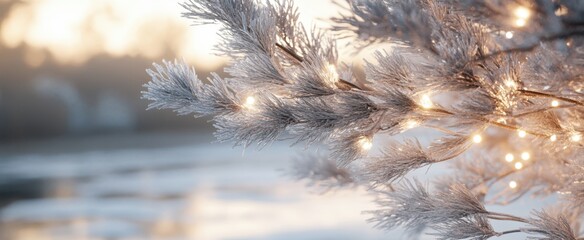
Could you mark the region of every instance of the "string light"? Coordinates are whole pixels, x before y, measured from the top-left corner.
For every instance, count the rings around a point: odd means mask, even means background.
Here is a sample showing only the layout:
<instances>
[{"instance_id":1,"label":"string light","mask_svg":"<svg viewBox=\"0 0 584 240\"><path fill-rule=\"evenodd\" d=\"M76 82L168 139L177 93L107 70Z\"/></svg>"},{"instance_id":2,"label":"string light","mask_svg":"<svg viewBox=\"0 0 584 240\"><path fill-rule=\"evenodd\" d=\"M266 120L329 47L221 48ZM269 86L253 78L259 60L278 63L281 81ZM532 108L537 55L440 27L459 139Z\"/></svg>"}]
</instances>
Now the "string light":
<instances>
[{"instance_id":1,"label":"string light","mask_svg":"<svg viewBox=\"0 0 584 240\"><path fill-rule=\"evenodd\" d=\"M433 107L433 104L431 98L426 94L424 94L421 98L420 103L423 108L428 109Z\"/></svg>"},{"instance_id":2,"label":"string light","mask_svg":"<svg viewBox=\"0 0 584 240\"><path fill-rule=\"evenodd\" d=\"M527 19L529 18L531 14L529 9L525 7L521 6L519 7L517 7L514 12L515 16L519 18L520 19Z\"/></svg>"},{"instance_id":3,"label":"string light","mask_svg":"<svg viewBox=\"0 0 584 240\"><path fill-rule=\"evenodd\" d=\"M522 27L526 25L526 20L524 19L518 19L515 21L515 25L518 27Z\"/></svg>"},{"instance_id":4,"label":"string light","mask_svg":"<svg viewBox=\"0 0 584 240\"><path fill-rule=\"evenodd\" d=\"M530 159L530 153L526 152L523 152L521 155L521 160L522 158L525 162L526 161Z\"/></svg>"},{"instance_id":5,"label":"string light","mask_svg":"<svg viewBox=\"0 0 584 240\"><path fill-rule=\"evenodd\" d=\"M509 153L505 155L505 160L508 162L512 162L514 159L514 155L510 153Z\"/></svg>"},{"instance_id":6,"label":"string light","mask_svg":"<svg viewBox=\"0 0 584 240\"><path fill-rule=\"evenodd\" d=\"M473 142L478 143L482 142L482 136L478 134L477 134L473 136Z\"/></svg>"},{"instance_id":7,"label":"string light","mask_svg":"<svg viewBox=\"0 0 584 240\"><path fill-rule=\"evenodd\" d=\"M516 8L514 12L514 14L517 18L515 21L515 26L520 27L521 27L525 26L527 22L526 20L530 17L531 13L529 9L525 7L519 6L521 7Z\"/></svg>"},{"instance_id":8,"label":"string light","mask_svg":"<svg viewBox=\"0 0 584 240\"><path fill-rule=\"evenodd\" d=\"M516 162L514 166L515 168L515 169L519 170L523 168L523 164L520 162Z\"/></svg>"},{"instance_id":9,"label":"string light","mask_svg":"<svg viewBox=\"0 0 584 240\"><path fill-rule=\"evenodd\" d=\"M517 87L517 84L513 79L509 78L505 80L504 83L507 87L514 89L518 88Z\"/></svg>"},{"instance_id":10,"label":"string light","mask_svg":"<svg viewBox=\"0 0 584 240\"><path fill-rule=\"evenodd\" d=\"M362 137L358 142L362 149L366 151L370 150L372 148L373 144L371 140L367 137Z\"/></svg>"},{"instance_id":11,"label":"string light","mask_svg":"<svg viewBox=\"0 0 584 240\"><path fill-rule=\"evenodd\" d=\"M521 139L522 138L526 137L527 133L523 130L518 130L518 135Z\"/></svg>"},{"instance_id":12,"label":"string light","mask_svg":"<svg viewBox=\"0 0 584 240\"><path fill-rule=\"evenodd\" d=\"M582 135L578 133L574 133L570 138L571 141L574 142L578 142L582 139Z\"/></svg>"},{"instance_id":13,"label":"string light","mask_svg":"<svg viewBox=\"0 0 584 240\"><path fill-rule=\"evenodd\" d=\"M557 136L555 134L550 136L550 141L555 142L557 140Z\"/></svg>"},{"instance_id":14,"label":"string light","mask_svg":"<svg viewBox=\"0 0 584 240\"><path fill-rule=\"evenodd\" d=\"M559 106L559 102L557 100L553 100L551 103L551 106L554 107L558 107Z\"/></svg>"},{"instance_id":15,"label":"string light","mask_svg":"<svg viewBox=\"0 0 584 240\"><path fill-rule=\"evenodd\" d=\"M511 189L515 189L518 185L516 181L511 181L509 182L509 186Z\"/></svg>"},{"instance_id":16,"label":"string light","mask_svg":"<svg viewBox=\"0 0 584 240\"><path fill-rule=\"evenodd\" d=\"M251 96L248 96L246 99L244 106L245 107L251 109L253 108L256 102L256 101L255 97Z\"/></svg>"},{"instance_id":17,"label":"string light","mask_svg":"<svg viewBox=\"0 0 584 240\"><path fill-rule=\"evenodd\" d=\"M505 33L505 37L508 39L514 38L512 37L514 36L513 32L508 31L508 32Z\"/></svg>"}]
</instances>

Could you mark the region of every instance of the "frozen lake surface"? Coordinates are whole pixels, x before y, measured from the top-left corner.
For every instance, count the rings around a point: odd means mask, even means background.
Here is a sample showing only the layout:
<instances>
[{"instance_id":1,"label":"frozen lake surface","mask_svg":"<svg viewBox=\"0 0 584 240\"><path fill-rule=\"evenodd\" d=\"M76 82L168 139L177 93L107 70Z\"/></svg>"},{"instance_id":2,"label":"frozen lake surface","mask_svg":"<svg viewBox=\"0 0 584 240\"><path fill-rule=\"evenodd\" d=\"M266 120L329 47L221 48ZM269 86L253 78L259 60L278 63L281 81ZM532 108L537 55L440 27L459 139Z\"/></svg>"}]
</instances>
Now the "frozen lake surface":
<instances>
[{"instance_id":1,"label":"frozen lake surface","mask_svg":"<svg viewBox=\"0 0 584 240\"><path fill-rule=\"evenodd\" d=\"M249 148L244 154L241 148L232 148L227 144L212 144L209 135L197 137L194 133L126 136L107 136L77 140L62 140L3 146L0 165L0 188L36 185L38 194L8 202L0 211L0 239L14 240L59 239L251 239L388 239L388 235L371 227L362 211L372 209L371 197L361 190L345 190L321 194L286 176L282 171L302 149L291 150L287 144L274 144L259 152Z\"/></svg>"},{"instance_id":2,"label":"frozen lake surface","mask_svg":"<svg viewBox=\"0 0 584 240\"><path fill-rule=\"evenodd\" d=\"M290 148L288 143L276 143L258 152L251 147L244 152L242 148L233 148L228 144L212 143L212 134L188 132L105 136L0 145L0 240L78 240L191 239L214 240L272 239L276 240L309 239L405 239L399 231L385 232L375 229L366 220L370 217L362 211L375 209L372 196L362 189L349 189L319 194L317 189L309 188L302 182L298 182L285 175L283 171L304 149L300 147ZM526 216L532 208L539 208L551 202L533 203L529 197L505 208L488 207L493 210ZM418 170L414 175L423 178L446 171L442 165ZM495 223L495 228L510 229L505 223ZM498 239L519 239L517 235ZM434 239L426 235L421 239Z\"/></svg>"}]
</instances>

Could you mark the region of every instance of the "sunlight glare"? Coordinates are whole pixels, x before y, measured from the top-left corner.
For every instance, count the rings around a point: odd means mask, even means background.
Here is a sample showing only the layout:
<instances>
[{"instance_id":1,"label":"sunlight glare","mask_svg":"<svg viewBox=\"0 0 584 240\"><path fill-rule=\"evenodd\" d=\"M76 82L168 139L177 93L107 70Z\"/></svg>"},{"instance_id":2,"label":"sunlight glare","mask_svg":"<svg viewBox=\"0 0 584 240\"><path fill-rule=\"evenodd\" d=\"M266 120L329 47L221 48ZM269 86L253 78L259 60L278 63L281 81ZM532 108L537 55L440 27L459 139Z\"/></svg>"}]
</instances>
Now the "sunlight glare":
<instances>
[{"instance_id":1,"label":"sunlight glare","mask_svg":"<svg viewBox=\"0 0 584 240\"><path fill-rule=\"evenodd\" d=\"M93 57L101 55L107 55L115 57L141 57L157 60L164 57L169 51L178 58L183 58L196 67L210 70L219 66L225 62L224 58L216 56L213 51L213 45L218 41L217 26L210 26L192 27L190 21L179 17L182 10L174 1L157 0L145 2L138 0L118 1L114 0L92 1L58 0L38 0L24 2L10 9L0 28L0 44L10 48L16 48L20 46L30 49L34 52L45 51L60 64L81 64ZM39 65L45 58L37 58L26 61L31 65Z\"/></svg>"}]
</instances>

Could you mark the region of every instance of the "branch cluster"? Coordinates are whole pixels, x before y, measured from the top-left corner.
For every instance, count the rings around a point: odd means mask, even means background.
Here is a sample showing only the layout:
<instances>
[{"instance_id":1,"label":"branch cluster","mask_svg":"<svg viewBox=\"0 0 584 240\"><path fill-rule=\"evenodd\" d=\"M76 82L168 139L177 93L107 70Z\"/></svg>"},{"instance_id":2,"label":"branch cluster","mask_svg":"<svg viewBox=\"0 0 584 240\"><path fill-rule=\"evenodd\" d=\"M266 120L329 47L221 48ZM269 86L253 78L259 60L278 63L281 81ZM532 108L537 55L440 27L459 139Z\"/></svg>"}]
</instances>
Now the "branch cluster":
<instances>
[{"instance_id":1,"label":"branch cluster","mask_svg":"<svg viewBox=\"0 0 584 240\"><path fill-rule=\"evenodd\" d=\"M291 138L302 144L324 143L330 148L330 156L308 158L295 164L293 175L329 186L365 185L376 192L400 180L413 170L444 161L452 163L453 173L436 181L438 193L432 195L418 183L406 182L394 191L382 191L381 210L372 212L378 226L387 229L402 226L415 233L429 226L440 239L481 239L519 232L544 236L540 239L576 239L579 222L584 214L584 39L584 4L577 0L345 0L346 12L333 20L331 31L305 28L299 21L299 13L290 0L269 1L249 0L189 0L181 4L185 11L182 15L197 24L221 23L222 42L217 45L218 52L233 59L225 69L226 79L214 74L206 80L200 79L192 68L180 61L158 63L147 72L152 78L142 95L151 101L149 108L172 109L178 113L212 117L218 139L247 147L253 144L262 147L272 142ZM559 205L572 207L572 214L551 214L536 211L530 220L487 211L483 204L508 204L527 194L546 196L559 193L562 197ZM338 59L336 38L352 38L359 47L375 47L377 43L392 43L392 51L377 51L364 65L365 79L358 78L349 67ZM402 141L393 139L377 152L369 152L377 135L395 136L418 127L435 130L439 137L432 139L409 138ZM525 222L530 227L498 232L490 224L491 219Z\"/></svg>"}]
</instances>

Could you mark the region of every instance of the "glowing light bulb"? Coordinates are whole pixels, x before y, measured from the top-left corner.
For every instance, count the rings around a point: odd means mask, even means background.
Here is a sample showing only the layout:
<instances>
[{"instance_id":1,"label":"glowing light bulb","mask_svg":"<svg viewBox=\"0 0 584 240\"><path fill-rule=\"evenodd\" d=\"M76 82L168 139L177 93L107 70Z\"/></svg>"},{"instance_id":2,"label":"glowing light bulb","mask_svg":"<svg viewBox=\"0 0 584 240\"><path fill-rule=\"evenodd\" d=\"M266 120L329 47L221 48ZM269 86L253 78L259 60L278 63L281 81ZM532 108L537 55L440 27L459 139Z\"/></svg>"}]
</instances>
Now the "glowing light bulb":
<instances>
[{"instance_id":1,"label":"glowing light bulb","mask_svg":"<svg viewBox=\"0 0 584 240\"><path fill-rule=\"evenodd\" d=\"M421 106L426 109L432 108L433 104L431 99L428 95L424 94L421 99L420 102Z\"/></svg>"},{"instance_id":2,"label":"glowing light bulb","mask_svg":"<svg viewBox=\"0 0 584 240\"><path fill-rule=\"evenodd\" d=\"M516 181L510 181L509 183L509 187L513 189L515 189L518 185Z\"/></svg>"},{"instance_id":3,"label":"glowing light bulb","mask_svg":"<svg viewBox=\"0 0 584 240\"><path fill-rule=\"evenodd\" d=\"M551 106L554 107L558 107L559 106L559 102L557 100L553 100L551 103Z\"/></svg>"},{"instance_id":4,"label":"glowing light bulb","mask_svg":"<svg viewBox=\"0 0 584 240\"><path fill-rule=\"evenodd\" d=\"M521 139L522 138L526 137L527 133L523 130L518 130L518 135Z\"/></svg>"},{"instance_id":5,"label":"glowing light bulb","mask_svg":"<svg viewBox=\"0 0 584 240\"><path fill-rule=\"evenodd\" d=\"M550 136L550 141L555 142L557 140L557 136L555 134Z\"/></svg>"},{"instance_id":6,"label":"glowing light bulb","mask_svg":"<svg viewBox=\"0 0 584 240\"><path fill-rule=\"evenodd\" d=\"M578 142L582 139L582 135L578 133L574 133L570 138L571 141L574 142Z\"/></svg>"},{"instance_id":7,"label":"glowing light bulb","mask_svg":"<svg viewBox=\"0 0 584 240\"><path fill-rule=\"evenodd\" d=\"M477 143L481 143L482 141L482 136L478 134L477 134L473 136L473 142Z\"/></svg>"},{"instance_id":8,"label":"glowing light bulb","mask_svg":"<svg viewBox=\"0 0 584 240\"><path fill-rule=\"evenodd\" d=\"M371 140L370 139L366 137L362 137L358 142L363 150L367 151L371 149L373 145Z\"/></svg>"},{"instance_id":9,"label":"glowing light bulb","mask_svg":"<svg viewBox=\"0 0 584 240\"><path fill-rule=\"evenodd\" d=\"M246 99L244 106L251 109L255 105L256 101L255 97L251 96L248 96Z\"/></svg>"},{"instance_id":10,"label":"glowing light bulb","mask_svg":"<svg viewBox=\"0 0 584 240\"><path fill-rule=\"evenodd\" d=\"M514 38L512 37L514 36L513 32L508 31L508 32L505 33L505 37L508 39Z\"/></svg>"},{"instance_id":11,"label":"glowing light bulb","mask_svg":"<svg viewBox=\"0 0 584 240\"><path fill-rule=\"evenodd\" d=\"M530 153L526 152L523 152L521 155L521 159L525 161L529 160L530 158Z\"/></svg>"},{"instance_id":12,"label":"glowing light bulb","mask_svg":"<svg viewBox=\"0 0 584 240\"><path fill-rule=\"evenodd\" d=\"M507 87L515 89L517 88L517 84L513 79L509 78L505 80L504 83Z\"/></svg>"},{"instance_id":13,"label":"glowing light bulb","mask_svg":"<svg viewBox=\"0 0 584 240\"><path fill-rule=\"evenodd\" d=\"M527 23L526 19L527 20L530 17L531 13L529 9L525 7L519 6L521 7L517 7L514 11L514 14L517 18L514 23L516 27L522 27L526 25Z\"/></svg>"},{"instance_id":14,"label":"glowing light bulb","mask_svg":"<svg viewBox=\"0 0 584 240\"><path fill-rule=\"evenodd\" d=\"M519 19L515 20L515 26L520 27L522 27L526 25L526 20L524 19Z\"/></svg>"},{"instance_id":15,"label":"glowing light bulb","mask_svg":"<svg viewBox=\"0 0 584 240\"><path fill-rule=\"evenodd\" d=\"M525 7L521 6L515 9L514 14L517 18L522 19L528 19L530 17L531 13L529 9Z\"/></svg>"},{"instance_id":16,"label":"glowing light bulb","mask_svg":"<svg viewBox=\"0 0 584 240\"><path fill-rule=\"evenodd\" d=\"M505 160L508 162L512 162L514 159L514 155L510 153L509 153L505 155Z\"/></svg>"},{"instance_id":17,"label":"glowing light bulb","mask_svg":"<svg viewBox=\"0 0 584 240\"><path fill-rule=\"evenodd\" d=\"M523 168L523 164L520 162L516 162L514 166L515 168L515 169L519 170Z\"/></svg>"}]
</instances>

